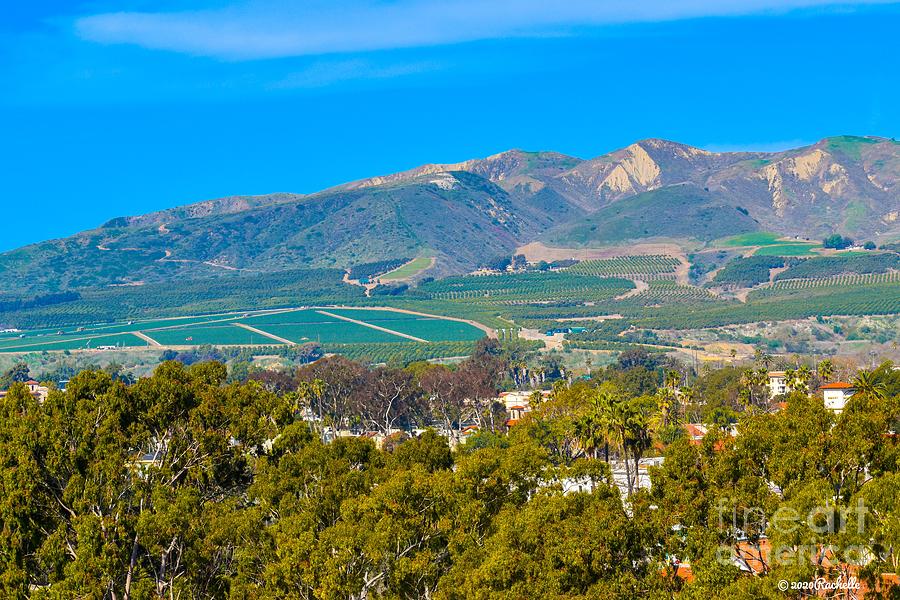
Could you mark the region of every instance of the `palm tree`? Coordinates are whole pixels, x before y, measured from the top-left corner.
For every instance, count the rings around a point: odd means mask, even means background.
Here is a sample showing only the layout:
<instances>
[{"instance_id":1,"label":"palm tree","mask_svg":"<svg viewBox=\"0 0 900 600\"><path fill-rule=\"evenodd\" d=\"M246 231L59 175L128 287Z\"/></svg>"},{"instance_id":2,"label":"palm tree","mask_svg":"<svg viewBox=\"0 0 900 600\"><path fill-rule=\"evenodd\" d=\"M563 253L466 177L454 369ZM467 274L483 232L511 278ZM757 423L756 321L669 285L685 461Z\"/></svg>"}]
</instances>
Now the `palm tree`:
<instances>
[{"instance_id":1,"label":"palm tree","mask_svg":"<svg viewBox=\"0 0 900 600\"><path fill-rule=\"evenodd\" d=\"M628 490L629 497L633 492L633 482L627 453L629 437L629 427L631 416L627 402L620 399L610 405L608 415L609 439L610 445L620 451L625 467Z\"/></svg>"},{"instance_id":2,"label":"palm tree","mask_svg":"<svg viewBox=\"0 0 900 600\"><path fill-rule=\"evenodd\" d=\"M682 374L676 370L672 369L666 371L665 375L664 384L665 387L673 390L677 388L680 383L682 379Z\"/></svg>"},{"instance_id":3,"label":"palm tree","mask_svg":"<svg viewBox=\"0 0 900 600\"><path fill-rule=\"evenodd\" d=\"M887 389L884 382L878 379L875 373L871 371L859 371L853 381L853 385L856 389L856 393L864 397L862 398L882 401L886 399L887 395Z\"/></svg>"},{"instance_id":4,"label":"palm tree","mask_svg":"<svg viewBox=\"0 0 900 600\"><path fill-rule=\"evenodd\" d=\"M633 405L629 404L628 409L629 414L627 422L627 432L628 436L627 445L631 450L632 458L634 462L633 470L634 482L634 486L628 486L632 491L635 486L639 486L639 472L640 460L647 449L651 447L652 439L650 425L645 415L635 408ZM625 459L627 464L627 452Z\"/></svg>"},{"instance_id":5,"label":"palm tree","mask_svg":"<svg viewBox=\"0 0 900 600\"><path fill-rule=\"evenodd\" d=\"M793 391L797 382L797 378L795 369L787 369L785 372L785 384L788 389L789 390Z\"/></svg>"},{"instance_id":6,"label":"palm tree","mask_svg":"<svg viewBox=\"0 0 900 600\"><path fill-rule=\"evenodd\" d=\"M741 392L741 398L747 406L753 406L754 402L753 389L756 384L756 371L750 368L743 370L740 382L742 387Z\"/></svg>"},{"instance_id":7,"label":"palm tree","mask_svg":"<svg viewBox=\"0 0 900 600\"><path fill-rule=\"evenodd\" d=\"M806 365L801 365L795 372L796 387L791 386L795 391L799 391L804 393L808 393L809 385L812 375L811 369Z\"/></svg>"},{"instance_id":8,"label":"palm tree","mask_svg":"<svg viewBox=\"0 0 900 600\"><path fill-rule=\"evenodd\" d=\"M825 359L820 362L817 367L817 372L820 378L826 383L830 381L834 375L835 371L835 367L833 362L829 359Z\"/></svg>"},{"instance_id":9,"label":"palm tree","mask_svg":"<svg viewBox=\"0 0 900 600\"><path fill-rule=\"evenodd\" d=\"M697 393L695 389L691 387L682 387L680 390L680 395L681 405L686 408L692 406L695 402L697 398ZM685 419L693 420L696 415L690 415L685 414Z\"/></svg>"},{"instance_id":10,"label":"palm tree","mask_svg":"<svg viewBox=\"0 0 900 600\"><path fill-rule=\"evenodd\" d=\"M611 408L615 398L608 391L600 390L591 400L591 408L589 413L576 422L575 433L577 439L586 452L590 450L596 459L600 448L604 448L604 456L607 463L609 459L609 449L611 436L610 431L610 422Z\"/></svg>"}]
</instances>

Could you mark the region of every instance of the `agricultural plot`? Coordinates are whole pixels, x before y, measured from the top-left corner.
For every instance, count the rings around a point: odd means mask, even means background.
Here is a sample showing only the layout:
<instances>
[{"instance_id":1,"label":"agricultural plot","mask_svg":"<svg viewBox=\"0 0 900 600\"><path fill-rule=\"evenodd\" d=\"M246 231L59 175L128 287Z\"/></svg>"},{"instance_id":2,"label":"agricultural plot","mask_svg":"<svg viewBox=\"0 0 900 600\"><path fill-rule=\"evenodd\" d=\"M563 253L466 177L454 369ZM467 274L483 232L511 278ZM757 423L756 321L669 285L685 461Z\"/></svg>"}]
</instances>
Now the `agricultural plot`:
<instances>
[{"instance_id":1,"label":"agricultural plot","mask_svg":"<svg viewBox=\"0 0 900 600\"><path fill-rule=\"evenodd\" d=\"M674 278L676 269L680 263L676 258L666 255L648 255L644 256L627 256L605 259L583 261L567 269L568 273L597 276L647 279L660 278Z\"/></svg>"},{"instance_id":2,"label":"agricultural plot","mask_svg":"<svg viewBox=\"0 0 900 600\"><path fill-rule=\"evenodd\" d=\"M385 311L365 309L328 309L329 313L335 314L377 325L401 333L430 341L475 341L485 336L483 331L466 323L391 311Z\"/></svg>"},{"instance_id":3,"label":"agricultural plot","mask_svg":"<svg viewBox=\"0 0 900 600\"><path fill-rule=\"evenodd\" d=\"M425 318L419 315L401 312L362 308L358 309L334 308L327 308L326 312L387 327L383 322L410 321ZM332 317L325 317L333 319Z\"/></svg>"},{"instance_id":4,"label":"agricultural plot","mask_svg":"<svg viewBox=\"0 0 900 600\"><path fill-rule=\"evenodd\" d=\"M420 289L431 298L449 300L478 300L484 303L507 304L524 303L552 299L556 301L567 300L599 301L614 297L634 288L634 284L630 280L619 278L607 278L588 275L580 275L562 272L530 273L476 276L452 277L422 285Z\"/></svg>"},{"instance_id":5,"label":"agricultural plot","mask_svg":"<svg viewBox=\"0 0 900 600\"><path fill-rule=\"evenodd\" d=\"M419 318L417 319L404 319L396 321L383 321L379 323L381 326L415 337L431 341L475 341L485 336L484 332L465 323L437 319Z\"/></svg>"},{"instance_id":6,"label":"agricultural plot","mask_svg":"<svg viewBox=\"0 0 900 600\"><path fill-rule=\"evenodd\" d=\"M385 343L406 341L402 337L353 323L335 319L330 322L295 324L284 324L259 327L260 329L299 344L309 342L317 342L322 344L353 343Z\"/></svg>"},{"instance_id":7,"label":"agricultural plot","mask_svg":"<svg viewBox=\"0 0 900 600\"><path fill-rule=\"evenodd\" d=\"M203 325L153 331L143 331L146 335L165 346L224 345L277 345L281 343L258 333L241 328L231 323Z\"/></svg>"},{"instance_id":8,"label":"agricultural plot","mask_svg":"<svg viewBox=\"0 0 900 600\"><path fill-rule=\"evenodd\" d=\"M794 279L778 280L770 287L759 291L758 296L771 295L777 295L787 290L802 290L827 287L835 287L840 288L865 286L895 282L900 285L900 272L894 271L886 273L849 274L817 279Z\"/></svg>"},{"instance_id":9,"label":"agricultural plot","mask_svg":"<svg viewBox=\"0 0 900 600\"><path fill-rule=\"evenodd\" d=\"M892 270L900 270L900 256L892 253L869 253L863 256L834 256L814 258L800 262L778 275L777 279L824 278L850 273L864 274L869 273L882 273Z\"/></svg>"},{"instance_id":10,"label":"agricultural plot","mask_svg":"<svg viewBox=\"0 0 900 600\"><path fill-rule=\"evenodd\" d=\"M761 246L777 244L782 237L778 234L767 232L750 232L733 236L714 242L714 245L728 247L740 247Z\"/></svg>"},{"instance_id":11,"label":"agricultural plot","mask_svg":"<svg viewBox=\"0 0 900 600\"><path fill-rule=\"evenodd\" d=\"M705 289L693 286L682 285L669 281L651 281L648 289L627 299L622 299L614 304L621 309L637 306L661 306L675 303L684 304L719 302L718 298Z\"/></svg>"},{"instance_id":12,"label":"agricultural plot","mask_svg":"<svg viewBox=\"0 0 900 600\"><path fill-rule=\"evenodd\" d=\"M806 243L790 243L788 244L780 244L765 246L761 247L754 252L753 256L781 256L792 257L817 256L816 250L821 249L821 245Z\"/></svg>"},{"instance_id":13,"label":"agricultural plot","mask_svg":"<svg viewBox=\"0 0 900 600\"><path fill-rule=\"evenodd\" d=\"M8 333L0 338L0 352L91 349L100 346L136 347L152 345L148 341L134 334L141 333L163 346L272 346L285 344L267 334L295 343L318 342L329 348L345 348L361 356L368 352L365 348L372 347L373 356L388 356L387 346L402 345L402 356L422 356L433 358L450 355L442 353L469 346L485 335L482 330L463 322L375 309L354 310L331 309L297 309L290 310L210 315L193 318L162 319L124 324L109 324L81 327L74 331L61 332L50 329L20 333ZM341 315L362 323L350 322L328 314L329 310L340 311ZM425 351L409 344L432 346ZM404 336L412 336L426 341L415 342Z\"/></svg>"},{"instance_id":14,"label":"agricultural plot","mask_svg":"<svg viewBox=\"0 0 900 600\"><path fill-rule=\"evenodd\" d=\"M264 329L269 325L296 324L313 324L328 323L337 321L336 319L322 314L316 310L310 309L304 309L302 310L291 310L282 312L256 315L251 315L245 318L241 318L240 322L259 328ZM372 311L381 313L385 311Z\"/></svg>"},{"instance_id":15,"label":"agricultural plot","mask_svg":"<svg viewBox=\"0 0 900 600\"><path fill-rule=\"evenodd\" d=\"M380 277L381 280L387 282L409 279L428 269L432 263L432 257L419 257L387 273Z\"/></svg>"},{"instance_id":16,"label":"agricultural plot","mask_svg":"<svg viewBox=\"0 0 900 600\"><path fill-rule=\"evenodd\" d=\"M475 347L475 342L457 342L422 343L416 342L387 343L375 344L326 344L324 348L326 352L341 354L350 359L378 364L396 361L402 363L453 357L462 357L471 355Z\"/></svg>"},{"instance_id":17,"label":"agricultural plot","mask_svg":"<svg viewBox=\"0 0 900 600\"><path fill-rule=\"evenodd\" d=\"M148 346L147 342L131 334L120 334L76 336L62 336L48 335L25 338L7 339L0 343L0 352L30 352L76 350L96 349L101 346L134 347Z\"/></svg>"}]
</instances>

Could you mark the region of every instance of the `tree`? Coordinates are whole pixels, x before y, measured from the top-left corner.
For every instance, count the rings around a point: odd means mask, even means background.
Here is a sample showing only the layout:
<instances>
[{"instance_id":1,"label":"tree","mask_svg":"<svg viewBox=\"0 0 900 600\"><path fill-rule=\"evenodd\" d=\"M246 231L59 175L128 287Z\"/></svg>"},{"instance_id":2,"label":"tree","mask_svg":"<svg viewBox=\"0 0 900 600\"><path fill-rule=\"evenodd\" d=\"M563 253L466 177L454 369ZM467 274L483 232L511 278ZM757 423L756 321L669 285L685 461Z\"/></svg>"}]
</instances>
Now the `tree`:
<instances>
[{"instance_id":1,"label":"tree","mask_svg":"<svg viewBox=\"0 0 900 600\"><path fill-rule=\"evenodd\" d=\"M826 248L842 250L853 245L853 240L848 237L844 237L839 234L833 234L823 239L823 246Z\"/></svg>"},{"instance_id":2,"label":"tree","mask_svg":"<svg viewBox=\"0 0 900 600\"><path fill-rule=\"evenodd\" d=\"M31 379L30 370L26 363L17 363L7 371L0 377L0 388L7 389L14 383L19 382L25 382Z\"/></svg>"},{"instance_id":3,"label":"tree","mask_svg":"<svg viewBox=\"0 0 900 600\"><path fill-rule=\"evenodd\" d=\"M820 378L825 382L830 382L834 375L835 371L835 366L833 361L829 359L825 359L820 362L817 367L817 372Z\"/></svg>"},{"instance_id":4,"label":"tree","mask_svg":"<svg viewBox=\"0 0 900 600\"><path fill-rule=\"evenodd\" d=\"M886 387L884 382L880 381L872 371L859 371L853 381L853 386L857 389L855 394L868 399L882 401L886 399Z\"/></svg>"},{"instance_id":5,"label":"tree","mask_svg":"<svg viewBox=\"0 0 900 600\"><path fill-rule=\"evenodd\" d=\"M419 388L415 386L412 375L406 371L384 367L378 367L369 373L365 381L365 386L356 399L356 409L364 426L385 436L391 435L398 428L409 430L413 417L423 414L423 407Z\"/></svg>"},{"instance_id":6,"label":"tree","mask_svg":"<svg viewBox=\"0 0 900 600\"><path fill-rule=\"evenodd\" d=\"M296 372L295 379L298 386L300 382L312 383L318 380L325 384L320 398L313 397L312 412L323 418L327 416L329 424L337 431L350 428L351 413L356 402L355 396L364 385L367 371L364 366L338 355L324 358L309 365L299 368Z\"/></svg>"},{"instance_id":7,"label":"tree","mask_svg":"<svg viewBox=\"0 0 900 600\"><path fill-rule=\"evenodd\" d=\"M418 376L418 382L425 394L425 398L430 414L441 422L445 432L451 436L455 446L461 442L461 435L464 421L471 416L471 404L467 401L469 397L469 387L467 379L468 371L453 371L442 365L436 365L429 368Z\"/></svg>"}]
</instances>

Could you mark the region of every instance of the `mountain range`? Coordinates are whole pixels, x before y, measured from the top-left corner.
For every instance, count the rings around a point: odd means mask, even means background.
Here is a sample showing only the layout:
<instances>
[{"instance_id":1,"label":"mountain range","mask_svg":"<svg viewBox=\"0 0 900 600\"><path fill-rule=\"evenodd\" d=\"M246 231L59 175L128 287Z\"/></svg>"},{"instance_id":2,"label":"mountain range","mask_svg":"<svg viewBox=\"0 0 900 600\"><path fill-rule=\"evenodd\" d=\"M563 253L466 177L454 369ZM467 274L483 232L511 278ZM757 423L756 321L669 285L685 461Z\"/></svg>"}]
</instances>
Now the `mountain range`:
<instances>
[{"instance_id":1,"label":"mountain range","mask_svg":"<svg viewBox=\"0 0 900 600\"><path fill-rule=\"evenodd\" d=\"M762 230L815 239L836 233L879 242L900 240L900 142L878 137L842 136L823 139L814 145L778 152L712 152L661 139L644 139L614 152L586 160L554 152L507 151L489 157L452 164L429 164L407 171L356 181L308 195L286 193L212 200L148 214L115 218L95 229L0 254L0 284L7 290L51 291L113 285L138 285L176 277L193 278L236 272L269 272L311 267L346 267L379 260L426 255L436 258L429 276L469 271L487 258L514 252L517 247L537 240L554 247L599 247L662 239L695 246L727 235Z\"/></svg>"}]
</instances>

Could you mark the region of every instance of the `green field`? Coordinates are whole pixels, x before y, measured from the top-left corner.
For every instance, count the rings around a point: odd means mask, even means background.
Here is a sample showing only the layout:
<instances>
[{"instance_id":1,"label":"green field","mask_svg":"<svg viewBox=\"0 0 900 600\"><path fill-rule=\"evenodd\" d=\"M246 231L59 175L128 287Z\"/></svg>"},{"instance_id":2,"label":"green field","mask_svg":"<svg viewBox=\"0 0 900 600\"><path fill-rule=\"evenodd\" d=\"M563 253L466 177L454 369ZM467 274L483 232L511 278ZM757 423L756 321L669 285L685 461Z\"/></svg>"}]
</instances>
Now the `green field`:
<instances>
[{"instance_id":1,"label":"green field","mask_svg":"<svg viewBox=\"0 0 900 600\"><path fill-rule=\"evenodd\" d=\"M264 325L259 328L276 335L288 339L295 343L316 342L323 344L350 343L385 343L407 341L405 338L352 323L338 320L334 320L330 322L313 324L285 324L268 326Z\"/></svg>"},{"instance_id":2,"label":"green field","mask_svg":"<svg viewBox=\"0 0 900 600\"><path fill-rule=\"evenodd\" d=\"M396 332L384 331L324 314L316 309L300 309L235 313L112 324L103 324L60 330L46 329L0 335L0 352L95 349L100 346L141 347L150 343L129 332L140 332L165 347L210 345L219 346L277 346L285 343L259 333L263 332L298 343L317 342L340 351L341 347L358 356L368 356L366 346L373 346L372 356L391 356L390 345L401 344L402 355L422 355L431 358L470 345L485 335L483 331L469 324L455 321L370 308L362 310L328 309L323 310ZM421 349L410 344L428 345L433 342L434 348ZM401 334L420 338L426 342L415 342ZM251 331L237 324L245 324L260 331Z\"/></svg>"},{"instance_id":3,"label":"green field","mask_svg":"<svg viewBox=\"0 0 900 600\"><path fill-rule=\"evenodd\" d=\"M433 258L425 256L426 257L419 257L392 271L381 276L380 279L383 281L393 281L409 279L417 275L431 266Z\"/></svg>"},{"instance_id":4,"label":"green field","mask_svg":"<svg viewBox=\"0 0 900 600\"><path fill-rule=\"evenodd\" d=\"M0 352L62 351L67 350L96 349L101 346L137 347L148 346L147 342L131 334L112 334L110 335L67 336L46 335L12 340L4 340L0 345Z\"/></svg>"},{"instance_id":5,"label":"green field","mask_svg":"<svg viewBox=\"0 0 900 600\"><path fill-rule=\"evenodd\" d=\"M767 246L768 245L777 244L783 235L767 232L751 232L749 233L741 234L718 240L712 244L717 246L732 247Z\"/></svg>"},{"instance_id":6,"label":"green field","mask_svg":"<svg viewBox=\"0 0 900 600\"><path fill-rule=\"evenodd\" d=\"M719 247L758 247L752 255L757 256L816 256L814 250L822 248L820 244L812 242L803 242L789 241L779 234L768 232L753 232L733 236L715 241L713 245Z\"/></svg>"},{"instance_id":7,"label":"green field","mask_svg":"<svg viewBox=\"0 0 900 600\"><path fill-rule=\"evenodd\" d=\"M785 244L781 244L762 246L754 252L754 256L817 256L816 249L821 249L821 245L808 243L789 243Z\"/></svg>"},{"instance_id":8,"label":"green field","mask_svg":"<svg viewBox=\"0 0 900 600\"><path fill-rule=\"evenodd\" d=\"M202 325L179 328L144 332L151 338L165 346L224 345L278 345L282 343L243 328L230 324Z\"/></svg>"}]
</instances>

